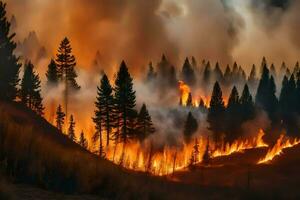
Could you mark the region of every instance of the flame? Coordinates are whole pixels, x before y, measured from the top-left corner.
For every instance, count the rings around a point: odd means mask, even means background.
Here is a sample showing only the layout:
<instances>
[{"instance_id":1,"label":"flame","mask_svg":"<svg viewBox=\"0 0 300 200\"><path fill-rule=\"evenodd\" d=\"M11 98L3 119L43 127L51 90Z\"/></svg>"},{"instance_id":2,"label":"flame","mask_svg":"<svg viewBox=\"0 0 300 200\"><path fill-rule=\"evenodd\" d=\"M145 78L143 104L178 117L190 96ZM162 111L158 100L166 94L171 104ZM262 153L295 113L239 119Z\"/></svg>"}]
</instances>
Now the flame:
<instances>
[{"instance_id":1,"label":"flame","mask_svg":"<svg viewBox=\"0 0 300 200\"><path fill-rule=\"evenodd\" d=\"M262 139L265 133L264 134L263 130L260 130L256 137L252 138L253 139L237 140L232 143L233 144L225 143L223 142L220 147L221 148L218 148L213 152L212 157L226 156L237 152L243 152L244 150L251 149L255 148L268 147L268 145Z\"/></svg>"},{"instance_id":2,"label":"flame","mask_svg":"<svg viewBox=\"0 0 300 200\"><path fill-rule=\"evenodd\" d=\"M274 158L275 157L281 155L283 153L283 149L290 148L300 143L300 139L295 139L291 140L286 138L285 137L282 133L274 146L270 149L268 151L265 157L259 160L258 163L258 164L267 163L273 160Z\"/></svg>"},{"instance_id":3,"label":"flame","mask_svg":"<svg viewBox=\"0 0 300 200\"><path fill-rule=\"evenodd\" d=\"M181 97L182 105L185 106L186 106L189 94L191 91L190 87L182 81L179 81L179 89Z\"/></svg>"},{"instance_id":4,"label":"flame","mask_svg":"<svg viewBox=\"0 0 300 200\"><path fill-rule=\"evenodd\" d=\"M193 153L194 141L183 145L183 147L179 149L175 147L166 147L159 151L155 151L150 141L146 141L145 145L133 141L125 145L123 144L118 144L107 147L106 152L106 158L116 164L132 170L146 172L160 176L171 174L176 171L185 170L189 166L192 153ZM227 143L222 143L221 145L217 145L212 142L209 143L211 155L211 158L222 156L226 156L249 149L264 147L268 146L263 140L264 133L261 129L257 134L257 136L251 139L237 140L231 144ZM199 148L199 152L195 159L194 165L202 162L202 158L204 154L208 142L206 137L198 137Z\"/></svg>"}]
</instances>

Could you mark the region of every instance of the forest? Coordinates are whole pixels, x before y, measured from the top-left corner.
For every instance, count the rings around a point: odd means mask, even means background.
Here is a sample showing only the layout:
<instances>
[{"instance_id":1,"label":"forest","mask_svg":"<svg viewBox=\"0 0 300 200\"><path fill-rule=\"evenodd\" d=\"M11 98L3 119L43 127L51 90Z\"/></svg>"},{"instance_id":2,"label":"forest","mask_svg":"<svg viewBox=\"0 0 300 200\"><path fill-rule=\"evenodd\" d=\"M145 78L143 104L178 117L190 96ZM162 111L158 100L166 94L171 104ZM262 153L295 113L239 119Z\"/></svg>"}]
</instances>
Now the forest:
<instances>
[{"instance_id":1,"label":"forest","mask_svg":"<svg viewBox=\"0 0 300 200\"><path fill-rule=\"evenodd\" d=\"M179 64L173 64L164 51L159 61L150 61L140 75L132 72L134 68L124 60L118 61L112 72L106 73L105 68L89 76L79 68L72 46L72 38L63 37L55 52L42 68L38 62L22 55L19 45L15 40L16 34L12 30L16 18L9 20L6 11L6 3L0 1L0 177L6 182L2 184L28 184L46 190L67 194L89 194L111 199L174 199L207 197L219 199L267 197L272 198L274 188L281 187L284 179L288 183L296 183L300 176L295 168L299 162L300 124L300 70L299 61L290 67L283 61L280 67L263 55L259 64L253 64L250 69L236 62L226 65L206 59L201 60L189 55ZM281 195L290 190L291 194L278 198L297 198L296 187L283 187L277 192ZM281 171L284 166L289 166L291 175ZM275 174L278 181L272 185L271 177ZM0 197L6 198L5 193L0 190ZM268 189L266 193L261 190L265 185ZM251 174L265 174L260 176ZM228 177L231 172L233 177Z\"/></svg>"}]
</instances>

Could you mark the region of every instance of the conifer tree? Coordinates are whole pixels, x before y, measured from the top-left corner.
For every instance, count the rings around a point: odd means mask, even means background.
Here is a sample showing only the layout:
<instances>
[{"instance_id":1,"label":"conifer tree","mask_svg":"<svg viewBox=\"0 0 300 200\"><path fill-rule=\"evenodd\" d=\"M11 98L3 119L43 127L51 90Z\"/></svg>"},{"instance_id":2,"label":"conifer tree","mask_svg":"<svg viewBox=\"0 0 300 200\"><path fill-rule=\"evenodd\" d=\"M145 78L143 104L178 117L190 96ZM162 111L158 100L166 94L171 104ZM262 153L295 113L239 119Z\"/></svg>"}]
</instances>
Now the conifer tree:
<instances>
[{"instance_id":1,"label":"conifer tree","mask_svg":"<svg viewBox=\"0 0 300 200\"><path fill-rule=\"evenodd\" d=\"M253 99L250 93L249 88L247 84L245 84L242 94L241 99L240 97L241 111L241 119L242 123L254 118L255 114L255 111Z\"/></svg>"},{"instance_id":2,"label":"conifer tree","mask_svg":"<svg viewBox=\"0 0 300 200\"><path fill-rule=\"evenodd\" d=\"M184 129L184 138L186 143L189 143L191 138L196 132L198 129L198 123L196 119L194 117L191 112L189 112L187 118L185 122Z\"/></svg>"},{"instance_id":3,"label":"conifer tree","mask_svg":"<svg viewBox=\"0 0 300 200\"><path fill-rule=\"evenodd\" d=\"M221 83L223 82L223 77L224 79L223 74L223 73L218 62L217 61L214 71L215 80Z\"/></svg>"},{"instance_id":4,"label":"conifer tree","mask_svg":"<svg viewBox=\"0 0 300 200\"><path fill-rule=\"evenodd\" d=\"M117 74L117 77L115 81L115 92L116 112L118 116L119 120L118 119L119 123L118 125L121 129L121 138L124 143L127 143L128 139L134 136L136 134L134 134L129 126L129 123L133 122L135 120L135 116L136 110L135 112L136 98L135 92L133 89L133 80L124 61L121 62L120 68Z\"/></svg>"},{"instance_id":5,"label":"conifer tree","mask_svg":"<svg viewBox=\"0 0 300 200\"><path fill-rule=\"evenodd\" d=\"M96 130L100 132L100 128L99 127L101 123L102 130L106 132L106 145L109 146L109 142L112 138L111 133L112 129L114 126L115 119L114 112L115 112L114 105L113 89L110 84L109 80L106 74L104 74L101 80L100 87L97 87L97 96L95 104L96 106L95 116L93 120L96 126Z\"/></svg>"},{"instance_id":6,"label":"conifer tree","mask_svg":"<svg viewBox=\"0 0 300 200\"><path fill-rule=\"evenodd\" d=\"M182 68L182 77L185 83L187 83L189 85L193 86L196 82L196 78L193 67L192 67L188 58L186 58L184 64Z\"/></svg>"},{"instance_id":7,"label":"conifer tree","mask_svg":"<svg viewBox=\"0 0 300 200\"><path fill-rule=\"evenodd\" d=\"M19 62L19 58L15 56L14 52L16 48L16 44L13 40L15 36L15 33L11 33L11 25L8 21L6 17L6 4L1 1L0 4L0 87L1 99L10 101L15 100L18 91L17 86L19 82L19 73L21 65Z\"/></svg>"},{"instance_id":8,"label":"conifer tree","mask_svg":"<svg viewBox=\"0 0 300 200\"><path fill-rule=\"evenodd\" d=\"M137 125L138 135L139 133L138 138L142 141L148 137L149 136L155 133L155 129L153 125L151 117L149 113L145 104L143 104L140 111L138 115Z\"/></svg>"},{"instance_id":9,"label":"conifer tree","mask_svg":"<svg viewBox=\"0 0 300 200\"><path fill-rule=\"evenodd\" d=\"M66 117L68 117L68 104L70 92L74 91L78 91L80 88L76 81L77 76L77 72L75 71L76 61L75 57L72 53L72 48L68 38L64 38L60 44L59 49L58 47L58 52L56 55L56 63L58 71L58 76L63 83L64 81L65 87L64 95L65 105L65 109Z\"/></svg>"},{"instance_id":10,"label":"conifer tree","mask_svg":"<svg viewBox=\"0 0 300 200\"><path fill-rule=\"evenodd\" d=\"M191 92L188 94L188 96L186 104L187 107L192 107L193 105L193 100Z\"/></svg>"},{"instance_id":11,"label":"conifer tree","mask_svg":"<svg viewBox=\"0 0 300 200\"><path fill-rule=\"evenodd\" d=\"M72 48L70 42L68 38L64 38L60 44L57 55L56 56L56 63L58 70L58 74L61 80L65 82L67 88L69 89L73 89L77 90L81 88L80 87L76 82L77 74L75 70L76 62L75 56L72 53Z\"/></svg>"},{"instance_id":12,"label":"conifer tree","mask_svg":"<svg viewBox=\"0 0 300 200\"><path fill-rule=\"evenodd\" d=\"M44 108L42 104L41 89L39 77L33 70L34 66L30 61L25 64L23 78L22 78L20 95L21 101L22 103L35 112L39 115L43 115L43 112Z\"/></svg>"},{"instance_id":13,"label":"conifer tree","mask_svg":"<svg viewBox=\"0 0 300 200\"><path fill-rule=\"evenodd\" d=\"M207 110L207 108L206 108L204 100L201 98L200 99L199 104L199 108L201 112L206 112Z\"/></svg>"},{"instance_id":14,"label":"conifer tree","mask_svg":"<svg viewBox=\"0 0 300 200\"><path fill-rule=\"evenodd\" d=\"M61 105L59 105L56 112L56 125L57 129L61 131L62 133L63 129L65 117L65 114L62 110L62 109Z\"/></svg>"},{"instance_id":15,"label":"conifer tree","mask_svg":"<svg viewBox=\"0 0 300 200\"><path fill-rule=\"evenodd\" d=\"M204 165L209 165L210 161L210 156L211 158L210 151L209 142L209 138L208 138L206 147L205 151L203 155L202 162Z\"/></svg>"},{"instance_id":16,"label":"conifer tree","mask_svg":"<svg viewBox=\"0 0 300 200\"><path fill-rule=\"evenodd\" d=\"M75 129L75 122L72 114L70 117L68 132L68 136L72 141L76 142Z\"/></svg>"},{"instance_id":17,"label":"conifer tree","mask_svg":"<svg viewBox=\"0 0 300 200\"><path fill-rule=\"evenodd\" d=\"M203 81L205 84L209 84L211 80L211 68L209 60L205 67L203 74Z\"/></svg>"},{"instance_id":18,"label":"conifer tree","mask_svg":"<svg viewBox=\"0 0 300 200\"><path fill-rule=\"evenodd\" d=\"M234 86L232 90L228 101L228 105L226 109L226 129L227 133L226 136L227 140L231 142L237 139L239 133L240 123L241 118L240 117L241 105L240 107L239 95L237 90L235 86Z\"/></svg>"},{"instance_id":19,"label":"conifer tree","mask_svg":"<svg viewBox=\"0 0 300 200\"><path fill-rule=\"evenodd\" d=\"M57 86L59 81L58 71L57 66L54 60L52 58L49 65L48 64L48 69L46 73L47 81L47 85L50 86Z\"/></svg>"},{"instance_id":20,"label":"conifer tree","mask_svg":"<svg viewBox=\"0 0 300 200\"><path fill-rule=\"evenodd\" d=\"M85 149L89 148L88 147L88 143L85 137L85 135L83 131L81 131L79 142L79 145L83 147Z\"/></svg>"},{"instance_id":21,"label":"conifer tree","mask_svg":"<svg viewBox=\"0 0 300 200\"><path fill-rule=\"evenodd\" d=\"M221 134L223 133L224 129L224 122L225 108L222 93L221 89L218 82L216 82L214 86L211 98L210 105L208 112L207 120L209 124L209 128L214 134L214 138L217 143L221 138Z\"/></svg>"},{"instance_id":22,"label":"conifer tree","mask_svg":"<svg viewBox=\"0 0 300 200\"><path fill-rule=\"evenodd\" d=\"M224 77L224 81L225 85L228 85L226 86L230 85L231 79L231 77L232 73L229 65L228 64L225 70Z\"/></svg>"}]
</instances>

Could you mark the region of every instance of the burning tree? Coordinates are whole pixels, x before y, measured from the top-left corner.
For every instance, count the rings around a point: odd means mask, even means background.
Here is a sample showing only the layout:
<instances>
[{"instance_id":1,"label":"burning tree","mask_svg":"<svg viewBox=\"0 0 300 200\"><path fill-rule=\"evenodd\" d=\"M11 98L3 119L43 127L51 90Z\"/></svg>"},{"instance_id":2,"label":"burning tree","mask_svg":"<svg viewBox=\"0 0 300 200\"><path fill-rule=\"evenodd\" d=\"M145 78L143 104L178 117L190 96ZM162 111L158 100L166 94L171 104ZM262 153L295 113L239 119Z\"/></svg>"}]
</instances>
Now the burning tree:
<instances>
[{"instance_id":1,"label":"burning tree","mask_svg":"<svg viewBox=\"0 0 300 200\"><path fill-rule=\"evenodd\" d=\"M43 112L44 108L42 104L41 89L39 77L33 70L34 66L31 62L26 62L24 72L21 84L20 98L22 103L35 112L39 115L43 115Z\"/></svg>"},{"instance_id":2,"label":"burning tree","mask_svg":"<svg viewBox=\"0 0 300 200\"><path fill-rule=\"evenodd\" d=\"M185 82L190 85L192 86L195 85L196 81L196 78L194 70L190 63L189 59L187 58L186 57L184 64L182 68L182 77L184 81Z\"/></svg>"},{"instance_id":3,"label":"burning tree","mask_svg":"<svg viewBox=\"0 0 300 200\"><path fill-rule=\"evenodd\" d=\"M11 25L8 21L6 17L6 4L1 1L0 4L0 85L1 99L8 100L15 100L17 93L17 86L19 82L19 72L21 65L17 62L19 62L19 58L14 55L14 51L16 48L16 44L13 40L15 36L15 33L11 33L10 30Z\"/></svg>"},{"instance_id":4,"label":"burning tree","mask_svg":"<svg viewBox=\"0 0 300 200\"><path fill-rule=\"evenodd\" d=\"M199 160L199 152L200 154L199 147L199 143L197 137L195 140L195 145L194 143L193 149L190 160L189 168L192 169L194 168L195 164L197 164Z\"/></svg>"}]
</instances>

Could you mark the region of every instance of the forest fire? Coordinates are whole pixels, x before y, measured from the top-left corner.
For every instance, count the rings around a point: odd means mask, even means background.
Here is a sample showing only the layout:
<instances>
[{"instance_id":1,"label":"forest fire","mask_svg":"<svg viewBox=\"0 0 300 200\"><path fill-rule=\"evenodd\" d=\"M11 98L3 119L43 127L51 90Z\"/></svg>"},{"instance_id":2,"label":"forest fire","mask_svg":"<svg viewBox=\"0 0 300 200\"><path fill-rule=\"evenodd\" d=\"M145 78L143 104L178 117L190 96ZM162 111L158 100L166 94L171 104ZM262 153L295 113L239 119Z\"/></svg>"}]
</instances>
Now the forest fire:
<instances>
[{"instance_id":1,"label":"forest fire","mask_svg":"<svg viewBox=\"0 0 300 200\"><path fill-rule=\"evenodd\" d=\"M128 169L150 173L157 176L168 175L178 171L186 169L191 165L201 164L207 147L208 147L210 159L222 156L227 156L236 153L243 153L244 150L266 147L269 146L264 142L262 138L264 134L263 130L260 130L254 138L250 139L244 139L236 140L231 144L223 142L222 145L217 145L213 142L209 142L206 137L200 137L194 140L180 148L176 147L164 147L163 150L155 150L152 144L149 142L142 145L138 142L132 142L124 146L122 143L115 146L110 146L106 152L106 158L111 161Z\"/></svg>"},{"instance_id":2,"label":"forest fire","mask_svg":"<svg viewBox=\"0 0 300 200\"><path fill-rule=\"evenodd\" d=\"M273 160L274 158L274 157L278 156L282 154L284 149L294 147L294 146L299 144L300 143L300 139L291 139L287 138L283 135L280 135L280 136L275 145L270 149L268 151L265 157L259 160L258 163L259 164L267 163Z\"/></svg>"}]
</instances>

